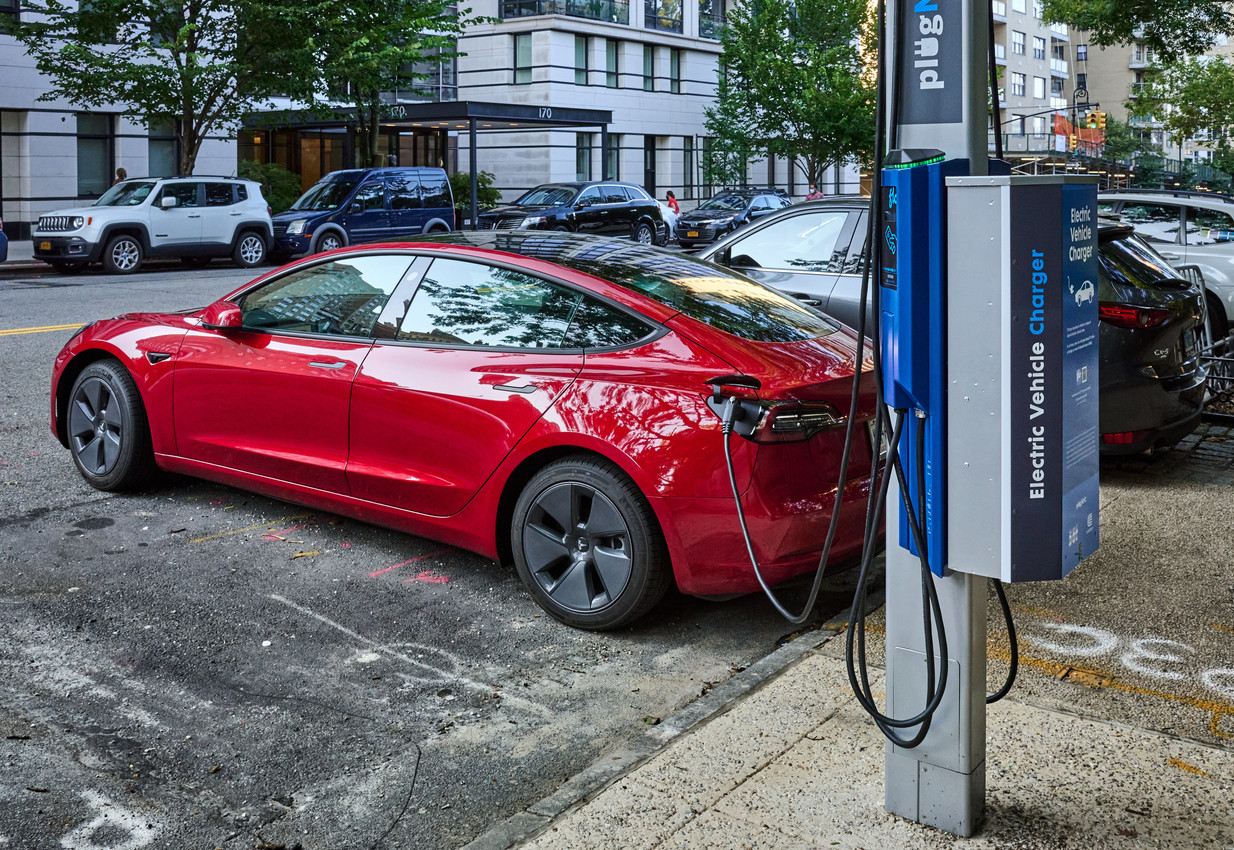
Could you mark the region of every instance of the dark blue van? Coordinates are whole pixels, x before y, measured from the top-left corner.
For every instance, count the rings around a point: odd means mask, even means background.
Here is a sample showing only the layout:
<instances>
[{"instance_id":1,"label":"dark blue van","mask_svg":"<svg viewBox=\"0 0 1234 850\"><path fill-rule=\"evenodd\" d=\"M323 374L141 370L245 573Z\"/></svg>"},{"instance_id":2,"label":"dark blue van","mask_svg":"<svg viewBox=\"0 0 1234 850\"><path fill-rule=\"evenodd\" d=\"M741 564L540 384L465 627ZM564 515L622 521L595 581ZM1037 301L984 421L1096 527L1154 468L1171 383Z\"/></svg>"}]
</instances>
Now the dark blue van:
<instances>
[{"instance_id":1,"label":"dark blue van","mask_svg":"<svg viewBox=\"0 0 1234 850\"><path fill-rule=\"evenodd\" d=\"M275 246L270 253L282 258L309 253L317 253L356 243L405 240L423 234L448 232L454 228L453 198L445 170L435 167L383 167L335 171L326 175L299 198L290 209L273 216Z\"/></svg>"}]
</instances>

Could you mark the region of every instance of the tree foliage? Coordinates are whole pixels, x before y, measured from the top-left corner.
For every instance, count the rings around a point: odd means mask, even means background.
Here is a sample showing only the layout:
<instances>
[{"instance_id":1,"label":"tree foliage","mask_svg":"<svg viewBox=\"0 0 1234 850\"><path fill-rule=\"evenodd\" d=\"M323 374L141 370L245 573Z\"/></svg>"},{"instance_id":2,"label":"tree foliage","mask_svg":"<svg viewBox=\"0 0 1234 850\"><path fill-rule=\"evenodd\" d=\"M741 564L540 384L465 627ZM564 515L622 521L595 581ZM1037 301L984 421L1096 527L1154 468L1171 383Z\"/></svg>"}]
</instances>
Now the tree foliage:
<instances>
[{"instance_id":1,"label":"tree foliage","mask_svg":"<svg viewBox=\"0 0 1234 850\"><path fill-rule=\"evenodd\" d=\"M872 30L870 7L864 0L761 0L740 4L730 15L722 36L723 55L716 104L707 110L707 132L714 137L714 153L710 158L718 172L729 174L743 168L751 155L794 158L808 181L818 183L828 167L853 159L869 161L874 147L875 79L862 41Z\"/></svg>"},{"instance_id":2,"label":"tree foliage","mask_svg":"<svg viewBox=\"0 0 1234 850\"><path fill-rule=\"evenodd\" d=\"M1193 57L1154 69L1148 75L1138 97L1129 103L1133 115L1152 118L1161 123L1171 140L1180 145L1186 140L1204 134L1215 142L1226 137L1234 120L1234 66L1224 57Z\"/></svg>"},{"instance_id":3,"label":"tree foliage","mask_svg":"<svg viewBox=\"0 0 1234 850\"><path fill-rule=\"evenodd\" d=\"M1124 161L1133 160L1143 156L1160 155L1160 150L1147 138L1144 131L1127 123L1113 118L1108 118L1104 137L1103 158L1116 161Z\"/></svg>"},{"instance_id":4,"label":"tree foliage","mask_svg":"<svg viewBox=\"0 0 1234 850\"><path fill-rule=\"evenodd\" d=\"M55 0L25 0L24 20L10 23L10 32L21 41L52 86L39 101L66 100L85 109L120 108L150 128L169 124L174 126L180 149L179 173L192 173L202 141L210 135L233 135L242 116L276 93L307 94L313 78L313 59L300 29L304 20L302 7L279 0L185 0L180 4L163 0L91 0L79 4Z\"/></svg>"},{"instance_id":5,"label":"tree foliage","mask_svg":"<svg viewBox=\"0 0 1234 850\"><path fill-rule=\"evenodd\" d=\"M321 64L321 75L327 92L344 99L355 108L357 166L376 165L383 92L400 89L415 90L418 84L432 76L432 65L451 61L458 56L457 38L468 25L481 19L468 17L471 9L457 10L452 0L318 0L314 13L316 24L313 46Z\"/></svg>"},{"instance_id":6,"label":"tree foliage","mask_svg":"<svg viewBox=\"0 0 1234 850\"><path fill-rule=\"evenodd\" d=\"M276 214L289 208L302 193L301 177L275 163L260 163L250 160L242 160L238 166L237 174L241 178L253 180L261 184L262 193L272 213Z\"/></svg>"},{"instance_id":7,"label":"tree foliage","mask_svg":"<svg viewBox=\"0 0 1234 850\"><path fill-rule=\"evenodd\" d=\"M1168 62L1188 55L1201 53L1213 45L1219 35L1234 35L1234 18L1225 0L1092 0L1043 0L1044 15L1047 20L1065 23L1077 29L1088 30L1088 43L1104 46L1121 45L1139 41L1151 47L1161 61Z\"/></svg>"}]
</instances>

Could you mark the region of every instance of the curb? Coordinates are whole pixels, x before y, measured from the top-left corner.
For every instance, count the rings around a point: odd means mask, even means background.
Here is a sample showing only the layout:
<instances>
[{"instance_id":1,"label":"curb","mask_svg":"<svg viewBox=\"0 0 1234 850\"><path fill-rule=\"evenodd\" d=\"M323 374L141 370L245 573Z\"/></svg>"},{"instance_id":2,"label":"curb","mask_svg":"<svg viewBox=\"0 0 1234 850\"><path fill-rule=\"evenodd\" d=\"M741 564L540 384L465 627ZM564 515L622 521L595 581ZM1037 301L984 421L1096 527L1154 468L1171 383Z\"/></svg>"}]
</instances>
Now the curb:
<instances>
[{"instance_id":1,"label":"curb","mask_svg":"<svg viewBox=\"0 0 1234 850\"><path fill-rule=\"evenodd\" d=\"M691 729L724 713L738 701L806 655L820 648L842 632L847 624L847 611L783 645L710 691L621 748L605 755L562 784L556 791L492 827L461 848L461 850L507 850L543 830L565 811L637 767ZM869 603L871 610L882 605L882 591L870 594Z\"/></svg>"}]
</instances>

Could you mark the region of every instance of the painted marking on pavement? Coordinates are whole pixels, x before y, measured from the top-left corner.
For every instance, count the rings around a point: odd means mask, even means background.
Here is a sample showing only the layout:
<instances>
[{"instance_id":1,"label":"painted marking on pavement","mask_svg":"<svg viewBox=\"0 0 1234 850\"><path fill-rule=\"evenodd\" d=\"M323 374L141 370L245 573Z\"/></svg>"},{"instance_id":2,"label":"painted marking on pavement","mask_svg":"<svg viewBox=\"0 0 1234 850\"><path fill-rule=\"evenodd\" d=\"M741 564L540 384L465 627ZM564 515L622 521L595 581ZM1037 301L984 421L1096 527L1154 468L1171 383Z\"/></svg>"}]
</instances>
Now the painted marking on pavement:
<instances>
[{"instance_id":1,"label":"painted marking on pavement","mask_svg":"<svg viewBox=\"0 0 1234 850\"><path fill-rule=\"evenodd\" d=\"M553 713L547 707L499 689L495 686L474 680L459 672L463 666L459 659L445 650L430 646L410 643L398 645L445 658L454 669L448 670L417 659L406 653L367 637L327 617L277 594L270 594L270 598L330 627L377 652L403 662L411 667L421 670L427 675L417 676L400 674L404 679L424 683L430 683L444 681L457 682L473 689L498 696L503 703L516 704L544 719Z\"/></svg>"},{"instance_id":2,"label":"painted marking on pavement","mask_svg":"<svg viewBox=\"0 0 1234 850\"><path fill-rule=\"evenodd\" d=\"M1182 770L1202 777L1209 778L1208 774L1200 768L1176 758L1169 758L1167 763Z\"/></svg>"},{"instance_id":3,"label":"painted marking on pavement","mask_svg":"<svg viewBox=\"0 0 1234 850\"><path fill-rule=\"evenodd\" d=\"M289 521L293 521L311 516L311 514L303 514L277 519L271 522L266 522L246 527L218 533L195 539L188 541L191 543L198 543L233 535L262 528L267 528L271 529L275 526Z\"/></svg>"},{"instance_id":4,"label":"painted marking on pavement","mask_svg":"<svg viewBox=\"0 0 1234 850\"><path fill-rule=\"evenodd\" d=\"M1234 633L1234 627L1228 625L1222 624L1214 624L1214 628L1220 631L1230 633Z\"/></svg>"},{"instance_id":5,"label":"painted marking on pavement","mask_svg":"<svg viewBox=\"0 0 1234 850\"><path fill-rule=\"evenodd\" d=\"M67 850L137 850L153 843L162 827L161 823L153 822L150 816L121 807L94 791L83 791L82 795L94 813L93 819L75 828L60 839L60 845Z\"/></svg>"},{"instance_id":6,"label":"painted marking on pavement","mask_svg":"<svg viewBox=\"0 0 1234 850\"><path fill-rule=\"evenodd\" d=\"M403 580L403 583L422 582L440 584L449 582L449 578L443 575L435 574L431 571L423 571L415 577Z\"/></svg>"},{"instance_id":7,"label":"painted marking on pavement","mask_svg":"<svg viewBox=\"0 0 1234 850\"><path fill-rule=\"evenodd\" d=\"M0 330L0 336L20 335L29 334L70 330L74 330L82 327L84 323L76 323L72 324L56 325L14 329L8 329Z\"/></svg>"},{"instance_id":8,"label":"painted marking on pavement","mask_svg":"<svg viewBox=\"0 0 1234 850\"><path fill-rule=\"evenodd\" d=\"M403 566L419 561L448 553L450 549L443 549L409 559L391 566L369 573L369 577L375 578L383 574Z\"/></svg>"}]
</instances>

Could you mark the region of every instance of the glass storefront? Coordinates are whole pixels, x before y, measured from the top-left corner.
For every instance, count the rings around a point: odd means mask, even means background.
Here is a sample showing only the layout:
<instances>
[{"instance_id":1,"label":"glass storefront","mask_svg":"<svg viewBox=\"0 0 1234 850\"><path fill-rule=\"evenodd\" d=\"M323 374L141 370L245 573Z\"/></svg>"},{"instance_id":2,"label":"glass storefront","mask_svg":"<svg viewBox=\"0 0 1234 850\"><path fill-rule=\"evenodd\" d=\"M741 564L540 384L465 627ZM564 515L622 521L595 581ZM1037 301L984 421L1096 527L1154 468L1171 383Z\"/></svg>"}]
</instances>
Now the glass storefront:
<instances>
[{"instance_id":1,"label":"glass storefront","mask_svg":"<svg viewBox=\"0 0 1234 850\"><path fill-rule=\"evenodd\" d=\"M246 129L239 133L238 156L240 160L250 160L261 163L273 162L300 176L302 187L306 190L326 174L341 169L355 167L354 138L346 127L332 128L288 128L272 130ZM455 168L453 144L443 147L443 136L436 131L415 130L383 127L378 142L379 165L440 166L451 172Z\"/></svg>"}]
</instances>

